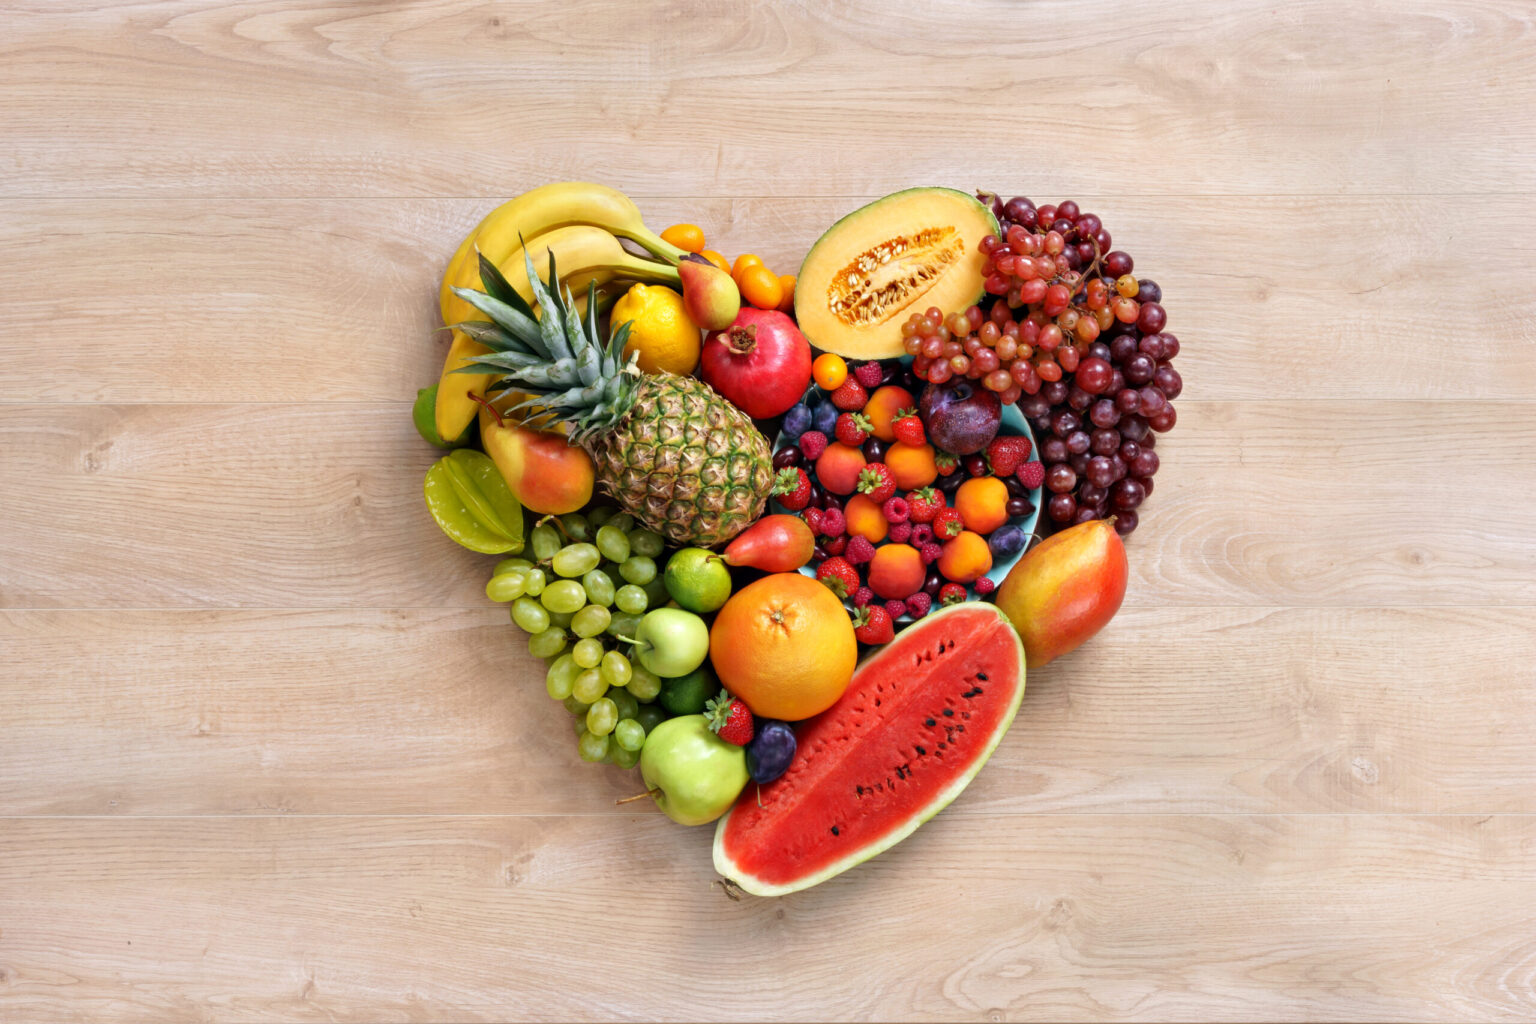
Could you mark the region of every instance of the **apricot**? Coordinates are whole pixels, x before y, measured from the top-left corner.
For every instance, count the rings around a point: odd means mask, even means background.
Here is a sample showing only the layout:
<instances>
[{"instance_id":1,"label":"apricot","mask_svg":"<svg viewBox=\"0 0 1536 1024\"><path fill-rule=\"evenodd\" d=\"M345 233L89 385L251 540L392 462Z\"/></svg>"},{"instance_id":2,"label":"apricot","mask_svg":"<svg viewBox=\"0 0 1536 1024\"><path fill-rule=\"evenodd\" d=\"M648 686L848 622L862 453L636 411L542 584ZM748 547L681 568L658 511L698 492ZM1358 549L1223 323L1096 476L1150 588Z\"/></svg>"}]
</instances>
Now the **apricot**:
<instances>
[{"instance_id":1,"label":"apricot","mask_svg":"<svg viewBox=\"0 0 1536 1024\"><path fill-rule=\"evenodd\" d=\"M917 549L907 544L886 544L877 548L869 566L868 580L870 588L878 595L887 599L905 599L923 588L926 573L921 557Z\"/></svg>"},{"instance_id":2,"label":"apricot","mask_svg":"<svg viewBox=\"0 0 1536 1024\"><path fill-rule=\"evenodd\" d=\"M838 442L829 445L816 461L816 476L822 487L830 493L842 495L852 494L856 489L859 473L865 468L866 460L861 450Z\"/></svg>"},{"instance_id":3,"label":"apricot","mask_svg":"<svg viewBox=\"0 0 1536 1024\"><path fill-rule=\"evenodd\" d=\"M911 490L929 486L938 478L934 447L927 444L916 446L897 441L888 448L885 455L885 463L891 471L897 486L903 490Z\"/></svg>"},{"instance_id":4,"label":"apricot","mask_svg":"<svg viewBox=\"0 0 1536 1024\"><path fill-rule=\"evenodd\" d=\"M958 583L970 583L986 574L992 567L992 554L986 541L980 534L965 530L943 545L937 564L940 572L945 578Z\"/></svg>"},{"instance_id":5,"label":"apricot","mask_svg":"<svg viewBox=\"0 0 1536 1024\"><path fill-rule=\"evenodd\" d=\"M872 422L874 436L888 443L896 439L892 424L898 411L916 407L917 403L911 393L905 389L894 385L886 385L875 390L870 396L866 405L862 411Z\"/></svg>"},{"instance_id":6,"label":"apricot","mask_svg":"<svg viewBox=\"0 0 1536 1024\"><path fill-rule=\"evenodd\" d=\"M960 514L964 524L967 529L983 535L989 534L1006 523L1009 517L1005 508L1010 496L1002 481L994 477L979 477L970 479L961 484L956 493L954 506Z\"/></svg>"},{"instance_id":7,"label":"apricot","mask_svg":"<svg viewBox=\"0 0 1536 1024\"><path fill-rule=\"evenodd\" d=\"M863 536L873 544L878 544L885 539L889 531L889 524L880 507L865 494L856 494L849 499L844 508L847 532L850 536L854 535Z\"/></svg>"}]
</instances>

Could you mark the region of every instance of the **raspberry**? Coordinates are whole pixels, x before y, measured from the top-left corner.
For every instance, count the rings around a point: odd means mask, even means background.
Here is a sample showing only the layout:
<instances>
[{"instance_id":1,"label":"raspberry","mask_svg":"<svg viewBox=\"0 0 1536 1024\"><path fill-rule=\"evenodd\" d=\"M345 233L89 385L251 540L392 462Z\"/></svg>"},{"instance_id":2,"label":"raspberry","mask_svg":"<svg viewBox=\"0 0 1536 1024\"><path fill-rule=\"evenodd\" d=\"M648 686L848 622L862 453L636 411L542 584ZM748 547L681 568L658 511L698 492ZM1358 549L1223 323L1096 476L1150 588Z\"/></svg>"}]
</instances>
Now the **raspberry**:
<instances>
[{"instance_id":1,"label":"raspberry","mask_svg":"<svg viewBox=\"0 0 1536 1024\"><path fill-rule=\"evenodd\" d=\"M885 602L885 607L888 613L893 620L898 618L904 614L906 610L905 601L893 599Z\"/></svg>"},{"instance_id":2,"label":"raspberry","mask_svg":"<svg viewBox=\"0 0 1536 1024\"><path fill-rule=\"evenodd\" d=\"M836 408L845 411L857 411L863 408L868 400L868 395L864 388L855 377L851 376L829 396L832 403Z\"/></svg>"},{"instance_id":3,"label":"raspberry","mask_svg":"<svg viewBox=\"0 0 1536 1024\"><path fill-rule=\"evenodd\" d=\"M873 361L863 363L854 370L854 375L859 383L865 388L872 390L880 386L884 375L882 366L878 362Z\"/></svg>"},{"instance_id":4,"label":"raspberry","mask_svg":"<svg viewBox=\"0 0 1536 1024\"><path fill-rule=\"evenodd\" d=\"M905 599L906 612L915 619L924 617L931 610L931 596L921 591Z\"/></svg>"},{"instance_id":5,"label":"raspberry","mask_svg":"<svg viewBox=\"0 0 1536 1024\"><path fill-rule=\"evenodd\" d=\"M909 542L920 548L935 541L930 523L919 523L913 526Z\"/></svg>"},{"instance_id":6,"label":"raspberry","mask_svg":"<svg viewBox=\"0 0 1536 1024\"><path fill-rule=\"evenodd\" d=\"M872 589L866 586L861 586L855 592L852 601L855 607L864 607L870 604L874 597Z\"/></svg>"},{"instance_id":7,"label":"raspberry","mask_svg":"<svg viewBox=\"0 0 1536 1024\"><path fill-rule=\"evenodd\" d=\"M828 440L825 434L819 431L807 431L798 438L798 445L806 461L815 461L825 450L828 444Z\"/></svg>"},{"instance_id":8,"label":"raspberry","mask_svg":"<svg viewBox=\"0 0 1536 1024\"><path fill-rule=\"evenodd\" d=\"M1032 450L1032 444L1028 438L1018 435L997 437L987 446L986 455L992 474L1001 477L1013 475L1029 456Z\"/></svg>"},{"instance_id":9,"label":"raspberry","mask_svg":"<svg viewBox=\"0 0 1536 1024\"><path fill-rule=\"evenodd\" d=\"M827 537L834 538L843 535L846 529L846 520L842 510L835 508L824 509L821 517L820 528L822 534Z\"/></svg>"},{"instance_id":10,"label":"raspberry","mask_svg":"<svg viewBox=\"0 0 1536 1024\"><path fill-rule=\"evenodd\" d=\"M1026 462L1018 467L1016 474L1017 479L1027 488L1032 490L1038 488L1043 484L1045 476L1045 466L1039 462Z\"/></svg>"},{"instance_id":11,"label":"raspberry","mask_svg":"<svg viewBox=\"0 0 1536 1024\"><path fill-rule=\"evenodd\" d=\"M907 543L911 537L912 527L910 523L906 522L898 522L890 525L888 534L888 538L892 543L903 544Z\"/></svg>"},{"instance_id":12,"label":"raspberry","mask_svg":"<svg viewBox=\"0 0 1536 1024\"><path fill-rule=\"evenodd\" d=\"M986 576L981 576L972 582L972 589L979 595L984 596L990 594L996 589L996 585L992 579Z\"/></svg>"},{"instance_id":13,"label":"raspberry","mask_svg":"<svg viewBox=\"0 0 1536 1024\"><path fill-rule=\"evenodd\" d=\"M910 508L908 502L902 497L896 496L888 499L883 505L881 510L887 521L892 524L906 522L910 515Z\"/></svg>"},{"instance_id":14,"label":"raspberry","mask_svg":"<svg viewBox=\"0 0 1536 1024\"><path fill-rule=\"evenodd\" d=\"M851 564L858 565L869 562L874 556L874 546L865 536L851 536L845 551L845 557Z\"/></svg>"},{"instance_id":15,"label":"raspberry","mask_svg":"<svg viewBox=\"0 0 1536 1024\"><path fill-rule=\"evenodd\" d=\"M924 565L930 565L937 561L942 553L942 548L938 545L931 542L922 546L919 550L921 560Z\"/></svg>"}]
</instances>

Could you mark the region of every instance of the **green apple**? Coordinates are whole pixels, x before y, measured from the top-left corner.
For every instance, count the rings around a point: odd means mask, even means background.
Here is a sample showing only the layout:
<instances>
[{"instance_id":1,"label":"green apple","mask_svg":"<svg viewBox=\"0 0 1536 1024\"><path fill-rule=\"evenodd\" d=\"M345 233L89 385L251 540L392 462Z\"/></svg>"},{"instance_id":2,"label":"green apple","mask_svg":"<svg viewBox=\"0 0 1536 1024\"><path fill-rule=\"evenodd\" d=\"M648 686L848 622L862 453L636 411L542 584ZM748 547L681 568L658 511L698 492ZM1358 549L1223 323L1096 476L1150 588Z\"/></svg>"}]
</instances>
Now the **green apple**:
<instances>
[{"instance_id":1,"label":"green apple","mask_svg":"<svg viewBox=\"0 0 1536 1024\"><path fill-rule=\"evenodd\" d=\"M640 757L641 773L655 803L670 818L682 825L699 825L714 821L729 809L748 781L744 749L719 738L710 728L705 715L685 715L664 721L647 735Z\"/></svg>"},{"instance_id":2,"label":"green apple","mask_svg":"<svg viewBox=\"0 0 1536 1024\"><path fill-rule=\"evenodd\" d=\"M701 665L708 654L709 638L708 628L699 616L681 609L659 608L646 613L636 629L634 655L645 668L664 678L686 675Z\"/></svg>"},{"instance_id":3,"label":"green apple","mask_svg":"<svg viewBox=\"0 0 1536 1024\"><path fill-rule=\"evenodd\" d=\"M718 554L698 547L680 549L668 560L664 573L664 582L669 595L685 609L699 613L706 613L718 610L730 596L732 587L729 569Z\"/></svg>"}]
</instances>

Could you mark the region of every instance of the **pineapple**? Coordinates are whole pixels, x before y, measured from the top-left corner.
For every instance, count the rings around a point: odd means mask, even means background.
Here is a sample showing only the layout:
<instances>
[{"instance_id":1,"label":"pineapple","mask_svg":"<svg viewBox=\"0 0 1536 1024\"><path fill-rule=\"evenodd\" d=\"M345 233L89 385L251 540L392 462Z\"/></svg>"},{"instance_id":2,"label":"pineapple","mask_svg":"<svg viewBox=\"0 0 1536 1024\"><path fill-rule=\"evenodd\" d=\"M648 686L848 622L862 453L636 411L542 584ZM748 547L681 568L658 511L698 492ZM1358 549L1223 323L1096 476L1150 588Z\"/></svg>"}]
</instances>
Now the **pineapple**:
<instances>
[{"instance_id":1,"label":"pineapple","mask_svg":"<svg viewBox=\"0 0 1536 1024\"><path fill-rule=\"evenodd\" d=\"M456 326L491 351L457 372L501 375L490 390L515 390L529 396L517 406L569 424L569 439L585 448L594 460L598 484L642 524L676 544L710 547L727 541L760 517L774 482L768 443L747 415L700 380L671 374L647 375L639 371L634 357L623 357L630 324L622 324L604 344L590 287L585 320L579 314L570 292L561 289L552 253L547 284L540 280L525 252L529 284L541 312L537 315L490 261L481 258L482 291L455 289L457 294L491 319Z\"/></svg>"}]
</instances>

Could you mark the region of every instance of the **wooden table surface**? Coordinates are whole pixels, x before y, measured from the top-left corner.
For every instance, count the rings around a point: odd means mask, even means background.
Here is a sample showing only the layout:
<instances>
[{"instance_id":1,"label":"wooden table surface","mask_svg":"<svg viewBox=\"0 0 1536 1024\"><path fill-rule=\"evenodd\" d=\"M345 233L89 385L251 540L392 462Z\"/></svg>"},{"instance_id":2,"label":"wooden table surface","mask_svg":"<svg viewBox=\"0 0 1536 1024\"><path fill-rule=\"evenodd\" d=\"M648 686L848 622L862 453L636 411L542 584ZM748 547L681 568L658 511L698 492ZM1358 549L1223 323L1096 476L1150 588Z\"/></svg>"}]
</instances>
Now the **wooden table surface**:
<instances>
[{"instance_id":1,"label":"wooden table surface","mask_svg":"<svg viewBox=\"0 0 1536 1024\"><path fill-rule=\"evenodd\" d=\"M1529 1020L1536 1016L1536 202L1536 11L1527 0L1186 0L674 3L0 0L0 1020L900 1019ZM824 886L780 900L729 901L712 881L709 829L685 829L615 798L636 791L633 776L582 764L503 610L482 597L486 561L446 542L422 508L420 478L433 457L407 415L444 353L433 331L437 278L456 242L494 202L542 182L579 178L610 182L636 197L652 226L697 221L724 252L754 251L788 272L827 224L872 197L920 183L1080 199L1164 288L1187 389L1138 533L1125 609L1088 647L1032 675L1020 717L987 769L953 807L896 850Z\"/></svg>"}]
</instances>

